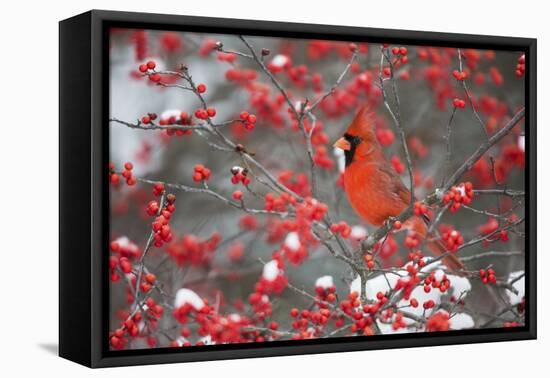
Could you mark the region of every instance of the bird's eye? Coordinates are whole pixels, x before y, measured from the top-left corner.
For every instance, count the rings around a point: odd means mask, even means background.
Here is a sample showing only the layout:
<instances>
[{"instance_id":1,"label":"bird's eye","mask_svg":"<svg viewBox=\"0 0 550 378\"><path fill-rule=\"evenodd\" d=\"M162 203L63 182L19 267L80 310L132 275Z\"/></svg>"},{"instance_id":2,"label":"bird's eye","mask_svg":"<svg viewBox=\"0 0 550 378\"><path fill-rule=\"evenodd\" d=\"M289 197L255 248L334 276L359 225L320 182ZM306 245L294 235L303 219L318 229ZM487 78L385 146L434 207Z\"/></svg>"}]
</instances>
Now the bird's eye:
<instances>
[{"instance_id":1,"label":"bird's eye","mask_svg":"<svg viewBox=\"0 0 550 378\"><path fill-rule=\"evenodd\" d=\"M346 133L345 135L344 133L344 138L350 143L352 147L356 147L358 144L362 142L362 138L358 136L354 136Z\"/></svg>"}]
</instances>

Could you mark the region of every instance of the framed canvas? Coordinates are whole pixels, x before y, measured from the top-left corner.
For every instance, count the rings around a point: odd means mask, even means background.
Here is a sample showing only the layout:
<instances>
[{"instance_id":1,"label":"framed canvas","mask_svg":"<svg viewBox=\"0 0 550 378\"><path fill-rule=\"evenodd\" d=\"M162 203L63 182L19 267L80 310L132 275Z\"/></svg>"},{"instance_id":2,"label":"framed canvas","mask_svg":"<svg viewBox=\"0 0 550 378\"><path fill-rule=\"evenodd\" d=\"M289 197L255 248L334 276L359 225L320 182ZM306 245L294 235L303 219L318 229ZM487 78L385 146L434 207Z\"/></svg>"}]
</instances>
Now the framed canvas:
<instances>
[{"instance_id":1,"label":"framed canvas","mask_svg":"<svg viewBox=\"0 0 550 378\"><path fill-rule=\"evenodd\" d=\"M534 39L103 11L93 11L60 22L60 356L91 367L128 365L533 339L536 335L536 43Z\"/></svg>"}]
</instances>

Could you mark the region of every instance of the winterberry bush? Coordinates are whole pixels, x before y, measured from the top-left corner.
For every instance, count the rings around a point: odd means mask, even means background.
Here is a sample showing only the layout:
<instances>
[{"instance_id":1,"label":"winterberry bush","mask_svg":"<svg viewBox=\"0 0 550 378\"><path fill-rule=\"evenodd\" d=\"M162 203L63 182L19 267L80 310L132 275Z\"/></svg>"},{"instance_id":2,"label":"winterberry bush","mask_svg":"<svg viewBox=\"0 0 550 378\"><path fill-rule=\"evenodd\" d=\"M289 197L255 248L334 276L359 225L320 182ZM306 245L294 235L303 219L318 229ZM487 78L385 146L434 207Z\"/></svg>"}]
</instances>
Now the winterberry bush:
<instances>
[{"instance_id":1,"label":"winterberry bush","mask_svg":"<svg viewBox=\"0 0 550 378\"><path fill-rule=\"evenodd\" d=\"M110 63L110 166L106 167L111 191L111 240L109 247L111 349L127 349L307 339L518 326L524 324L525 206L524 75L526 67L524 53L375 43L285 39L121 29L111 30ZM367 224L348 205L343 178L346 156L332 145L344 132L359 108L366 105L371 108L376 137L390 166L413 193L410 205L403 213L388 217L381 228ZM428 237L423 238L408 227L411 216L427 219ZM452 270L442 262L450 254L459 258L464 268ZM432 255L427 244L436 241L446 248L441 256Z\"/></svg>"}]
</instances>

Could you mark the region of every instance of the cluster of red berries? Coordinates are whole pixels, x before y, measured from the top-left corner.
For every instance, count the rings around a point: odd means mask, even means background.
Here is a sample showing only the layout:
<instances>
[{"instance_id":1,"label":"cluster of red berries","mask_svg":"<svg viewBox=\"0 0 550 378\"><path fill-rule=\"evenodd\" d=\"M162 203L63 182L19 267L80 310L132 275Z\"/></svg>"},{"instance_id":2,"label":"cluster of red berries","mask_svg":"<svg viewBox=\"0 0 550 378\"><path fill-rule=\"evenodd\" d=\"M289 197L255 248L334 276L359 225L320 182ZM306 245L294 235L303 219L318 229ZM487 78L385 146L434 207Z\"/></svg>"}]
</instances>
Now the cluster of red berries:
<instances>
[{"instance_id":1,"label":"cluster of red berries","mask_svg":"<svg viewBox=\"0 0 550 378\"><path fill-rule=\"evenodd\" d=\"M424 254L420 250L416 250L414 251L410 251L407 256L408 260L413 263L412 264L408 264L406 268L410 276L416 279L416 276L420 269L426 265L426 262L424 258ZM402 286L406 288L407 285Z\"/></svg>"},{"instance_id":2,"label":"cluster of red berries","mask_svg":"<svg viewBox=\"0 0 550 378\"><path fill-rule=\"evenodd\" d=\"M391 129L385 127L381 127L376 129L376 136L378 140L379 143L383 146L388 146L392 144L395 140L395 135Z\"/></svg>"},{"instance_id":3,"label":"cluster of red berries","mask_svg":"<svg viewBox=\"0 0 550 378\"><path fill-rule=\"evenodd\" d=\"M255 315L259 320L263 320L268 317L272 315L272 305L269 299L269 295L261 294L256 292L252 292L249 296L248 301L251 306L253 311Z\"/></svg>"},{"instance_id":4,"label":"cluster of red berries","mask_svg":"<svg viewBox=\"0 0 550 378\"><path fill-rule=\"evenodd\" d=\"M525 54L522 54L518 59L518 64L517 62L515 73L517 77L520 77L524 75L525 71Z\"/></svg>"},{"instance_id":5,"label":"cluster of red berries","mask_svg":"<svg viewBox=\"0 0 550 378\"><path fill-rule=\"evenodd\" d=\"M468 205L472 202L474 195L474 191L472 182L467 182L461 184L457 186L453 186L447 193L445 193L442 200L445 205L449 205L449 209L451 212L455 212L460 209L461 205Z\"/></svg>"},{"instance_id":6,"label":"cluster of red berries","mask_svg":"<svg viewBox=\"0 0 550 378\"><path fill-rule=\"evenodd\" d=\"M302 172L298 173L290 169L286 169L279 172L278 179L281 183L292 191L304 197L311 196L311 187L308 176Z\"/></svg>"},{"instance_id":7,"label":"cluster of red berries","mask_svg":"<svg viewBox=\"0 0 550 378\"><path fill-rule=\"evenodd\" d=\"M211 170L203 166L202 164L196 164L194 168L193 181L198 182L202 181L206 181L210 178L211 174Z\"/></svg>"},{"instance_id":8,"label":"cluster of red berries","mask_svg":"<svg viewBox=\"0 0 550 378\"><path fill-rule=\"evenodd\" d=\"M119 175L115 172L115 166L113 162L109 163L109 181L112 185L117 186L119 185L120 179Z\"/></svg>"},{"instance_id":9,"label":"cluster of red berries","mask_svg":"<svg viewBox=\"0 0 550 378\"><path fill-rule=\"evenodd\" d=\"M264 274L260 278L256 283L254 287L254 292L267 295L272 294L281 294L288 285L288 279L284 273L284 262L280 259L270 261L276 265L277 269L275 277L268 277L266 278Z\"/></svg>"},{"instance_id":10,"label":"cluster of red berries","mask_svg":"<svg viewBox=\"0 0 550 378\"><path fill-rule=\"evenodd\" d=\"M421 242L421 238L416 232L412 231L408 232L404 240L404 244L407 248L411 249L415 249L418 248Z\"/></svg>"},{"instance_id":11,"label":"cluster of red berries","mask_svg":"<svg viewBox=\"0 0 550 378\"><path fill-rule=\"evenodd\" d=\"M217 54L217 60L221 62L225 62L230 63L230 64L235 62L237 58L237 55L229 53L219 52Z\"/></svg>"},{"instance_id":12,"label":"cluster of red berries","mask_svg":"<svg viewBox=\"0 0 550 378\"><path fill-rule=\"evenodd\" d=\"M424 279L424 292L429 293L432 288L437 289L442 293L445 293L451 286L451 282L444 273L440 280L437 279L435 271L432 271L430 275Z\"/></svg>"},{"instance_id":13,"label":"cluster of red berries","mask_svg":"<svg viewBox=\"0 0 550 378\"><path fill-rule=\"evenodd\" d=\"M150 70L154 70L156 67L156 62L154 61L148 61L148 62L141 64L140 64L138 68L141 73L146 73Z\"/></svg>"},{"instance_id":14,"label":"cluster of red berries","mask_svg":"<svg viewBox=\"0 0 550 378\"><path fill-rule=\"evenodd\" d=\"M498 68L493 66L489 70L489 74L495 86L502 86L504 82L504 79L501 73Z\"/></svg>"},{"instance_id":15,"label":"cluster of red berries","mask_svg":"<svg viewBox=\"0 0 550 378\"><path fill-rule=\"evenodd\" d=\"M437 332L448 331L450 327L450 318L449 313L442 311L436 313L429 317L426 323L426 330L430 332Z\"/></svg>"},{"instance_id":16,"label":"cluster of red berries","mask_svg":"<svg viewBox=\"0 0 550 378\"><path fill-rule=\"evenodd\" d=\"M292 337L293 340L306 339L319 336L321 330L328 322L332 316L332 314L330 310L326 308L322 308L317 311L309 309L298 310L297 308L292 308L290 311L290 316L294 319L291 325L293 329L301 332ZM338 320L336 320L337 326L339 325Z\"/></svg>"},{"instance_id":17,"label":"cluster of red berries","mask_svg":"<svg viewBox=\"0 0 550 378\"><path fill-rule=\"evenodd\" d=\"M220 234L215 231L209 238L202 240L191 234L186 234L178 240L168 245L166 251L175 261L178 266L209 266L213 257L213 254L217 249L222 238Z\"/></svg>"},{"instance_id":18,"label":"cluster of red berries","mask_svg":"<svg viewBox=\"0 0 550 378\"><path fill-rule=\"evenodd\" d=\"M408 51L406 47L393 47L391 50L392 54L397 56L399 58L400 62L404 64L408 62L408 55L407 57Z\"/></svg>"},{"instance_id":19,"label":"cluster of red berries","mask_svg":"<svg viewBox=\"0 0 550 378\"><path fill-rule=\"evenodd\" d=\"M179 125L188 125L188 126L193 124L193 119L187 112L183 111L179 115L179 120L177 115L171 115L167 117L162 118L158 121L160 126ZM192 129L186 130L179 128L166 128L166 134L169 136L177 135L176 136L188 135L192 135ZM156 114L149 114L149 116L154 115L156 118ZM152 117L151 120L155 120ZM144 119L142 119L142 122L144 122Z\"/></svg>"},{"instance_id":20,"label":"cluster of red berries","mask_svg":"<svg viewBox=\"0 0 550 378\"><path fill-rule=\"evenodd\" d=\"M267 193L264 198L264 209L267 211L278 211L283 212L287 210L287 204L293 204L296 202L295 199L286 193L282 193L278 198L275 194L271 193Z\"/></svg>"},{"instance_id":21,"label":"cluster of red berries","mask_svg":"<svg viewBox=\"0 0 550 378\"><path fill-rule=\"evenodd\" d=\"M113 240L110 244L110 249L115 253L125 257L132 258L139 257L141 253L137 245L131 241L125 238L118 238L120 239Z\"/></svg>"},{"instance_id":22,"label":"cluster of red berries","mask_svg":"<svg viewBox=\"0 0 550 378\"><path fill-rule=\"evenodd\" d=\"M230 67L225 73L225 77L228 81L232 81L237 82L235 83L244 87L248 87L251 82L257 79L258 74L256 70L251 69L247 69L234 67Z\"/></svg>"},{"instance_id":23,"label":"cluster of red berries","mask_svg":"<svg viewBox=\"0 0 550 378\"><path fill-rule=\"evenodd\" d=\"M127 161L124 165L124 170L121 175L126 181L127 185L132 186L136 184L137 180L132 174L133 164ZM114 163L109 163L109 179L110 183L116 186L120 183L120 179L119 175L115 172L115 168Z\"/></svg>"},{"instance_id":24,"label":"cluster of red berries","mask_svg":"<svg viewBox=\"0 0 550 378\"><path fill-rule=\"evenodd\" d=\"M240 167L241 166L235 166L231 168L231 173L232 175L231 180L232 184L236 185L239 183L243 183L243 185L247 186L249 185L251 181L249 177L248 176L248 169Z\"/></svg>"},{"instance_id":25,"label":"cluster of red berries","mask_svg":"<svg viewBox=\"0 0 550 378\"><path fill-rule=\"evenodd\" d=\"M165 186L164 183L158 182L153 184L153 195L157 197L162 195L165 190Z\"/></svg>"},{"instance_id":26,"label":"cluster of red berries","mask_svg":"<svg viewBox=\"0 0 550 378\"><path fill-rule=\"evenodd\" d=\"M304 218L310 221L321 221L327 212L329 207L325 204L317 200L310 197L306 197L305 200L296 207L296 213L298 218Z\"/></svg>"},{"instance_id":27,"label":"cluster of red berries","mask_svg":"<svg viewBox=\"0 0 550 378\"><path fill-rule=\"evenodd\" d=\"M316 286L315 289L317 296L317 298L321 301L331 303L335 301L336 299L336 287L333 285L329 287ZM327 305L321 302L317 301L316 302L321 308L325 308L326 306Z\"/></svg>"},{"instance_id":28,"label":"cluster of red berries","mask_svg":"<svg viewBox=\"0 0 550 378\"><path fill-rule=\"evenodd\" d=\"M135 185L136 181L137 181L135 177L132 174L133 164L127 161L124 165L124 170L121 175L126 179L126 181L127 185L131 186Z\"/></svg>"},{"instance_id":29,"label":"cluster of red berries","mask_svg":"<svg viewBox=\"0 0 550 378\"><path fill-rule=\"evenodd\" d=\"M144 116L141 118L141 122L144 124L149 124L153 121L157 119L157 114L155 113L148 113L148 114Z\"/></svg>"},{"instance_id":30,"label":"cluster of red berries","mask_svg":"<svg viewBox=\"0 0 550 378\"><path fill-rule=\"evenodd\" d=\"M391 321L391 325L393 330L396 331L402 328L406 328L408 326L407 325L404 319L403 313L399 312L398 312L394 314L394 310L395 309L391 308L387 310L386 309L382 315L388 322ZM393 316L393 321L392 319Z\"/></svg>"},{"instance_id":31,"label":"cluster of red berries","mask_svg":"<svg viewBox=\"0 0 550 378\"><path fill-rule=\"evenodd\" d=\"M427 205L421 202L415 202L414 205L413 209L414 215L419 216L428 216L430 215L430 211Z\"/></svg>"},{"instance_id":32,"label":"cluster of red berries","mask_svg":"<svg viewBox=\"0 0 550 378\"><path fill-rule=\"evenodd\" d=\"M155 284L157 281L156 275L152 273L148 273L144 275L144 280L140 284L140 290L145 293L149 292Z\"/></svg>"},{"instance_id":33,"label":"cluster of red berries","mask_svg":"<svg viewBox=\"0 0 550 378\"><path fill-rule=\"evenodd\" d=\"M330 231L335 234L339 234L344 238L346 238L350 236L351 232L351 227L344 221L340 221L342 222L331 224L330 227Z\"/></svg>"},{"instance_id":34,"label":"cluster of red berries","mask_svg":"<svg viewBox=\"0 0 550 378\"><path fill-rule=\"evenodd\" d=\"M314 155L313 159L315 164L320 168L327 170L331 170L334 166L334 162L330 156L326 146L322 145L318 146L316 146Z\"/></svg>"},{"instance_id":35,"label":"cluster of red berries","mask_svg":"<svg viewBox=\"0 0 550 378\"><path fill-rule=\"evenodd\" d=\"M196 118L204 120L206 120L210 118L212 118L216 115L216 111L215 108L209 107L206 109L197 109L194 114Z\"/></svg>"},{"instance_id":36,"label":"cluster of red berries","mask_svg":"<svg viewBox=\"0 0 550 378\"><path fill-rule=\"evenodd\" d=\"M160 209L157 201L150 201L147 207L147 214L151 216L157 216L152 224L154 246L158 247L162 247L163 244L171 241L173 237L172 231L169 224L172 215L175 210L175 206L174 203L176 199L175 194L168 194L166 197L166 204L163 209Z\"/></svg>"},{"instance_id":37,"label":"cluster of red berries","mask_svg":"<svg viewBox=\"0 0 550 378\"><path fill-rule=\"evenodd\" d=\"M417 287L420 282L420 279L418 275L418 268L413 264L407 264L407 270L409 274L409 277L402 277L398 279L393 288L394 292L402 290L402 295L404 300L410 300L413 290Z\"/></svg>"},{"instance_id":38,"label":"cluster of red berries","mask_svg":"<svg viewBox=\"0 0 550 378\"><path fill-rule=\"evenodd\" d=\"M117 282L120 280L120 276L116 270L117 267L119 263L119 261L116 256L110 256L109 262L110 280L113 282Z\"/></svg>"},{"instance_id":39,"label":"cluster of red berries","mask_svg":"<svg viewBox=\"0 0 550 378\"><path fill-rule=\"evenodd\" d=\"M460 232L457 230L452 229L452 227L441 227L443 228L441 236L443 240L448 251L454 252L458 251L458 248L464 243L464 239Z\"/></svg>"},{"instance_id":40,"label":"cluster of red berries","mask_svg":"<svg viewBox=\"0 0 550 378\"><path fill-rule=\"evenodd\" d=\"M454 70L453 73L454 78L459 81L464 81L468 76L468 74L464 71Z\"/></svg>"},{"instance_id":41,"label":"cluster of red berries","mask_svg":"<svg viewBox=\"0 0 550 378\"><path fill-rule=\"evenodd\" d=\"M454 98L452 104L453 102L453 106L456 108L462 109L465 108L466 104L467 103L463 100L458 98Z\"/></svg>"},{"instance_id":42,"label":"cluster of red berries","mask_svg":"<svg viewBox=\"0 0 550 378\"><path fill-rule=\"evenodd\" d=\"M253 130L257 121L257 116L246 111L242 111L239 116L239 117L243 124L246 130Z\"/></svg>"},{"instance_id":43,"label":"cluster of red berries","mask_svg":"<svg viewBox=\"0 0 550 378\"><path fill-rule=\"evenodd\" d=\"M359 310L355 312L349 312L349 304L341 305L342 310L353 317L356 322L352 324L351 331L356 332L360 331L365 335L372 335L373 333L371 327L374 321L375 316L389 299L385 292L378 292L376 295L376 302L370 304L366 304L361 308L358 307L359 306L358 293L353 291L348 298L352 306L356 307ZM393 309L392 311L383 313L385 317L390 318L393 314Z\"/></svg>"},{"instance_id":44,"label":"cluster of red berries","mask_svg":"<svg viewBox=\"0 0 550 378\"><path fill-rule=\"evenodd\" d=\"M479 276L483 284L496 284L497 281L494 269L490 268L486 270L484 269L480 269L479 272Z\"/></svg>"},{"instance_id":45,"label":"cluster of red berries","mask_svg":"<svg viewBox=\"0 0 550 378\"><path fill-rule=\"evenodd\" d=\"M431 299L426 301L423 304L423 308L426 310L436 307L434 306L436 305L434 300Z\"/></svg>"},{"instance_id":46,"label":"cluster of red berries","mask_svg":"<svg viewBox=\"0 0 550 378\"><path fill-rule=\"evenodd\" d=\"M403 174L405 171L405 166L399 157L400 156L394 155L393 155L390 160L390 162L393 168L397 174Z\"/></svg>"},{"instance_id":47,"label":"cluster of red berries","mask_svg":"<svg viewBox=\"0 0 550 378\"><path fill-rule=\"evenodd\" d=\"M375 267L375 263L373 255L369 254L365 254L364 257L364 261L368 269L372 269Z\"/></svg>"}]
</instances>

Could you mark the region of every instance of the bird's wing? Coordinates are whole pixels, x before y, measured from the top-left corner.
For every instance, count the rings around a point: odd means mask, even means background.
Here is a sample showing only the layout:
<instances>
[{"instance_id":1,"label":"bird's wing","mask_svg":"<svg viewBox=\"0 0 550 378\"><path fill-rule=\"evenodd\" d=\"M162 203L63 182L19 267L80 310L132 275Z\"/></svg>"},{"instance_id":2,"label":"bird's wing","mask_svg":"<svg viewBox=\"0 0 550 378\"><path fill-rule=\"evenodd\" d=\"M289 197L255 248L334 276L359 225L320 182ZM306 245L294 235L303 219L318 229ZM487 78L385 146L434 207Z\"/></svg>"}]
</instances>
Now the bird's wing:
<instances>
[{"instance_id":1,"label":"bird's wing","mask_svg":"<svg viewBox=\"0 0 550 378\"><path fill-rule=\"evenodd\" d=\"M386 163L387 164L379 164L377 168L380 174L380 179L384 182L388 184L387 187L391 194L398 198L407 204L410 202L410 192L407 188L403 183L400 178L390 165Z\"/></svg>"},{"instance_id":2,"label":"bird's wing","mask_svg":"<svg viewBox=\"0 0 550 378\"><path fill-rule=\"evenodd\" d=\"M390 183L390 187L393 195L397 197L407 205L410 203L410 192L404 184L393 168L388 164L380 164L379 169L380 173L384 175ZM426 225L430 223L430 219L429 215L423 213L422 219Z\"/></svg>"}]
</instances>

